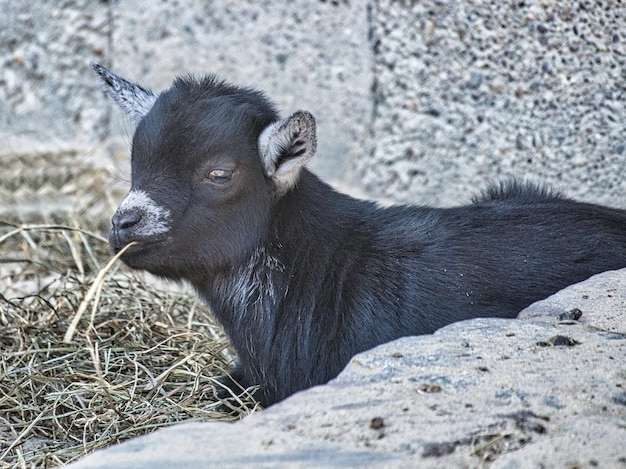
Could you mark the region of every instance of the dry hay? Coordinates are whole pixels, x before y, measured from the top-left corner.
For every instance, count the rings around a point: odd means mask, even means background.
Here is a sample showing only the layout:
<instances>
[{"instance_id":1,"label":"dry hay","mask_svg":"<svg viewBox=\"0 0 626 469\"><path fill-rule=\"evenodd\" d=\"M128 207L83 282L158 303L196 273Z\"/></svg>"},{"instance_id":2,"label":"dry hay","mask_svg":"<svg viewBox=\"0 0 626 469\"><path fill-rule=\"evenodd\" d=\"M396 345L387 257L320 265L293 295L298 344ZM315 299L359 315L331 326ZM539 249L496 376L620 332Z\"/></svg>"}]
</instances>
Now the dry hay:
<instances>
[{"instance_id":1,"label":"dry hay","mask_svg":"<svg viewBox=\"0 0 626 469\"><path fill-rule=\"evenodd\" d=\"M240 396L242 407L226 413L214 396L215 378L231 365L232 357L226 339L206 308L192 294L173 289L128 270L116 262L108 273L101 270L110 258L107 241L99 235L76 228L50 225L18 226L0 222L0 468L53 467L72 461L93 450L182 421L236 418L256 408L245 391ZM70 341L65 343L64 338L81 305L99 273L103 279L101 295L94 295L80 320Z\"/></svg>"}]
</instances>

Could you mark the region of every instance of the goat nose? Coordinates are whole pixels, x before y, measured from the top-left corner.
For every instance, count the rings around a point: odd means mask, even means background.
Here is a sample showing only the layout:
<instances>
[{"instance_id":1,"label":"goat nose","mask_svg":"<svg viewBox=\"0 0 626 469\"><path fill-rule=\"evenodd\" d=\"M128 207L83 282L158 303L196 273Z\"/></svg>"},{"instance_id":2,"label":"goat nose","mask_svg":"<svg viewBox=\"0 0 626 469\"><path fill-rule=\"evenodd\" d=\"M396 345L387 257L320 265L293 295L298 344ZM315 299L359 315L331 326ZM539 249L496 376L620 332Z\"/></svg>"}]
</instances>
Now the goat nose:
<instances>
[{"instance_id":1,"label":"goat nose","mask_svg":"<svg viewBox=\"0 0 626 469\"><path fill-rule=\"evenodd\" d=\"M142 216L141 212L125 212L121 213L117 213L113 216L112 221L112 225L116 228L122 230L130 228L135 225L141 220Z\"/></svg>"}]
</instances>

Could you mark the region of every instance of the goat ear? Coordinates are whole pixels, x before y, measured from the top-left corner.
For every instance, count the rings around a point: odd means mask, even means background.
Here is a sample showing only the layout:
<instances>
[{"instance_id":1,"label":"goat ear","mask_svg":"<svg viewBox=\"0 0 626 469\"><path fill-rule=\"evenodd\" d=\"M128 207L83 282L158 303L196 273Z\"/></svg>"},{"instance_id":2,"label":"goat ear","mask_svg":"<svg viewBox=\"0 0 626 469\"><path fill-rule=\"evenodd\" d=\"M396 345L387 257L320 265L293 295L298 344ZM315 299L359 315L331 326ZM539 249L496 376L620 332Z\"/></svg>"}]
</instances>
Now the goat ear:
<instances>
[{"instance_id":1,"label":"goat ear","mask_svg":"<svg viewBox=\"0 0 626 469\"><path fill-rule=\"evenodd\" d=\"M133 125L137 125L141 120L150 110L154 104L158 96L148 89L144 88L137 84L128 81L120 77L101 65L95 63L91 63L91 67L99 77L102 83L105 94L115 102L119 106L129 119Z\"/></svg>"},{"instance_id":2,"label":"goat ear","mask_svg":"<svg viewBox=\"0 0 626 469\"><path fill-rule=\"evenodd\" d=\"M284 193L296 185L302 168L309 159L314 155L316 148L316 125L313 115L305 111L298 111L287 118L273 123L264 129L259 138L259 150L267 175L273 179L279 192Z\"/></svg>"}]
</instances>

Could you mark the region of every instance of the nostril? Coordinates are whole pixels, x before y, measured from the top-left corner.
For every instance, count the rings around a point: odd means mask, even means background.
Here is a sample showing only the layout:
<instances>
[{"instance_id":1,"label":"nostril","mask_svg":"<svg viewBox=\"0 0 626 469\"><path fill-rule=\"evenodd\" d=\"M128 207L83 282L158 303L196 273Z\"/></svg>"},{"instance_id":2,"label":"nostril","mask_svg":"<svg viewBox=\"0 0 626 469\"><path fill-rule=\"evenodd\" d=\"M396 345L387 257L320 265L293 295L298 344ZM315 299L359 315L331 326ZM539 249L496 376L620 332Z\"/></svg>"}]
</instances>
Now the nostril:
<instances>
[{"instance_id":1,"label":"nostril","mask_svg":"<svg viewBox=\"0 0 626 469\"><path fill-rule=\"evenodd\" d=\"M126 229L130 228L135 225L141 220L142 216L141 212L128 212L120 214L115 214L112 220L112 223L115 228L122 229Z\"/></svg>"}]
</instances>

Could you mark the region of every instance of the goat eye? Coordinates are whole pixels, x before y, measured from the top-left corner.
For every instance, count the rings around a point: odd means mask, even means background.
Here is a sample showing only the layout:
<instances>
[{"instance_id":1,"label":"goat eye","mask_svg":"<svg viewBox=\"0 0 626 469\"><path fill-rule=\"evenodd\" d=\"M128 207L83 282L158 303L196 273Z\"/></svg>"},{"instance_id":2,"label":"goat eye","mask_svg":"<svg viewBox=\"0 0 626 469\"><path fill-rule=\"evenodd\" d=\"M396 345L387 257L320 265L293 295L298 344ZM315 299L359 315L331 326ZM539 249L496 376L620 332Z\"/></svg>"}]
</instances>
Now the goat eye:
<instances>
[{"instance_id":1,"label":"goat eye","mask_svg":"<svg viewBox=\"0 0 626 469\"><path fill-rule=\"evenodd\" d=\"M212 182L220 184L228 182L232 178L233 170L216 169L212 169L208 174L206 178Z\"/></svg>"}]
</instances>

